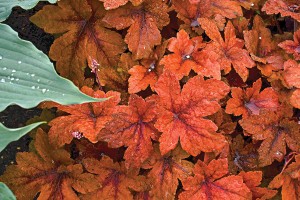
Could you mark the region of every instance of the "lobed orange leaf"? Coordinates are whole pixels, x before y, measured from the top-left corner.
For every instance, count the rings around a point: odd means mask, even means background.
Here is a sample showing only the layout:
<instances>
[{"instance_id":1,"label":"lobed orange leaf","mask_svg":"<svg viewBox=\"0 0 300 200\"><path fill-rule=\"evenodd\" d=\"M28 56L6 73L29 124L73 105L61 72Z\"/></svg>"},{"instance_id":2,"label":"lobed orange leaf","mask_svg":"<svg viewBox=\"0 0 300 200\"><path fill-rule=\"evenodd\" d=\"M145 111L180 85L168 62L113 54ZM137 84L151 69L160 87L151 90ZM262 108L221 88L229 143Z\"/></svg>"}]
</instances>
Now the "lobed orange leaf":
<instances>
[{"instance_id":1,"label":"lobed orange leaf","mask_svg":"<svg viewBox=\"0 0 300 200\"><path fill-rule=\"evenodd\" d=\"M183 181L183 188L185 191L179 194L179 200L207 200L211 199L218 200L231 199L242 200L246 200L251 199L251 193L247 186L243 182L243 178L239 176L235 176L233 175L229 176L225 176L228 172L228 164L227 159L220 159L216 160L212 160L208 165L204 163L200 160L195 164L194 173L195 174L193 177L189 177Z\"/></svg>"},{"instance_id":2,"label":"lobed orange leaf","mask_svg":"<svg viewBox=\"0 0 300 200\"><path fill-rule=\"evenodd\" d=\"M145 101L143 98L134 94L130 96L128 106L118 106L110 121L106 124L104 129L98 134L98 139L108 142L110 147L117 148L125 145L128 147L126 151L124 156L126 168L136 168L140 167L143 162L150 156L153 150L152 143L151 139L156 140L158 139L158 131L154 127L154 123L156 119L155 103L157 103L153 97L148 97Z\"/></svg>"},{"instance_id":3,"label":"lobed orange leaf","mask_svg":"<svg viewBox=\"0 0 300 200\"><path fill-rule=\"evenodd\" d=\"M290 119L292 112L286 113L281 109L277 111L263 111L258 115L253 115L245 119L240 120L239 122L242 127L246 132L246 133L251 135L254 140L263 140L258 150L259 156L260 166L266 166L271 164L275 160L282 162L283 158L286 153L286 144L292 151L298 151L300 147L300 140L299 136L300 128L297 122Z\"/></svg>"},{"instance_id":4,"label":"lobed orange leaf","mask_svg":"<svg viewBox=\"0 0 300 200\"><path fill-rule=\"evenodd\" d=\"M291 163L283 172L283 173L278 174L270 183L268 187L271 188L278 188L282 187L281 195L282 199L283 200L292 200L299 199L300 197L300 192L299 194L300 189L299 172L300 155L296 155L295 158L295 162Z\"/></svg>"},{"instance_id":5,"label":"lobed orange leaf","mask_svg":"<svg viewBox=\"0 0 300 200\"><path fill-rule=\"evenodd\" d=\"M261 87L262 83L261 79L259 79L255 82L254 82L252 87L245 90L240 89L242 88L233 87L231 90L232 99L231 97L227 102L226 109L226 113L235 115L236 116L243 115L241 116L246 117L250 115L258 115L262 109L275 110L279 107L279 103L278 94L270 87L271 88L266 88L262 91L260 92Z\"/></svg>"},{"instance_id":6,"label":"lobed orange leaf","mask_svg":"<svg viewBox=\"0 0 300 200\"><path fill-rule=\"evenodd\" d=\"M154 85L157 81L159 76L162 72L163 68L159 63L165 52L166 47L168 42L164 42L162 45L158 46L150 56L148 59L145 59L141 60L141 64L133 66L128 72L131 75L128 80L129 84L128 89L129 94L140 92L138 91L145 90L149 85L152 90L154 90Z\"/></svg>"},{"instance_id":7,"label":"lobed orange leaf","mask_svg":"<svg viewBox=\"0 0 300 200\"><path fill-rule=\"evenodd\" d=\"M203 48L205 45L202 41L202 37L200 36L189 39L189 35L183 30L182 30L177 33L177 38L171 38L168 46L168 50L175 53L168 55L164 56L160 63L164 65L165 69L166 69L174 73L179 80L185 76L189 75L191 69L192 69L199 74L201 74L207 77L212 77L220 80L221 78L220 66L217 61L218 55L213 52L199 51L199 48Z\"/></svg>"},{"instance_id":8,"label":"lobed orange leaf","mask_svg":"<svg viewBox=\"0 0 300 200\"><path fill-rule=\"evenodd\" d=\"M289 60L284 63L284 71L283 76L284 80L288 87L293 87L297 88L292 94L291 98L290 96L290 104L297 108L300 108L300 98L299 100L300 92L300 64L293 60Z\"/></svg>"},{"instance_id":9,"label":"lobed orange leaf","mask_svg":"<svg viewBox=\"0 0 300 200\"><path fill-rule=\"evenodd\" d=\"M56 68L60 75L72 80L75 84L83 86L84 82L84 70L86 66L86 63L90 56L98 61L101 66L110 66L115 65L121 53L126 49L124 42L120 34L105 28L102 21L105 11L102 5L99 1L94 1L80 0L78 1L66 0L59 1L57 6L53 5L44 6L39 12L30 18L31 21L49 33L56 34L63 34L55 40L50 49L49 55L51 59L56 60Z\"/></svg>"},{"instance_id":10,"label":"lobed orange leaf","mask_svg":"<svg viewBox=\"0 0 300 200\"><path fill-rule=\"evenodd\" d=\"M199 27L199 23L197 20L200 16L203 17L208 17L206 18L212 17L213 13L211 9L210 8L210 0L201 0L203 1L192 3L194 2L183 0L172 0L172 5L177 13L177 17L183 21L187 26L188 27L200 34L202 34L203 30Z\"/></svg>"},{"instance_id":11,"label":"lobed orange leaf","mask_svg":"<svg viewBox=\"0 0 300 200\"><path fill-rule=\"evenodd\" d=\"M84 93L90 96L97 98L105 98L112 97L107 100L102 102L93 103L89 103L74 105L65 106L61 105L57 106L59 110L69 113L70 115L58 117L51 121L49 124L51 127L49 133L49 139L52 144L59 147L65 144L69 144L76 135L73 134L81 134L91 142L95 143L99 140L97 138L100 130L104 127L105 123L111 120L112 116L111 116L120 100L120 93L110 91L105 94L103 91L92 91L94 90L85 86L80 90Z\"/></svg>"},{"instance_id":12,"label":"lobed orange leaf","mask_svg":"<svg viewBox=\"0 0 300 200\"><path fill-rule=\"evenodd\" d=\"M129 28L125 37L125 41L128 45L129 50L133 53L135 59L140 59L149 57L155 45L161 44L161 37L160 30L169 23L169 18L167 13L168 9L167 5L163 1L159 0L145 0L141 5L137 6L133 6L128 4L115 10L108 12L103 19L103 21L119 30L129 27Z\"/></svg>"},{"instance_id":13,"label":"lobed orange leaf","mask_svg":"<svg viewBox=\"0 0 300 200\"><path fill-rule=\"evenodd\" d=\"M218 80L212 79L205 80L200 76L193 77L186 83L181 91L179 83L175 75L169 71L165 71L160 77L155 86L155 90L159 96L158 111L157 120L154 126L163 133L159 139L160 145L160 150L163 155L175 148L180 137L180 142L183 149L194 156L198 155L201 151L208 152L220 150L225 144L225 140L223 136L219 134L216 134L217 126L210 120L203 118L209 115L213 114L221 108L218 102L221 99L229 92L229 87L223 82Z\"/></svg>"},{"instance_id":14,"label":"lobed orange leaf","mask_svg":"<svg viewBox=\"0 0 300 200\"><path fill-rule=\"evenodd\" d=\"M149 197L152 199L156 199L173 200L175 197L177 188L179 184L178 179L182 181L186 179L190 175L192 171L193 165L192 163L184 159L190 156L179 146L178 146L172 151L166 155L162 156L159 150L158 145L155 145L155 151L148 160L144 163L143 168L148 169L152 168L147 177L149 178L151 185L153 185L149 193Z\"/></svg>"},{"instance_id":15,"label":"lobed orange leaf","mask_svg":"<svg viewBox=\"0 0 300 200\"><path fill-rule=\"evenodd\" d=\"M208 36L213 42L208 44L205 49L209 52L214 52L219 55L218 61L220 65L226 74L231 70L231 64L235 70L244 81L246 81L248 77L248 72L247 68L251 68L255 66L254 61L250 58L249 54L246 50L241 48L244 46L244 41L240 39L236 38L235 30L230 20L226 25L224 33L225 39L224 41L218 29L216 24L211 20L204 18L197 19Z\"/></svg>"},{"instance_id":16,"label":"lobed orange leaf","mask_svg":"<svg viewBox=\"0 0 300 200\"><path fill-rule=\"evenodd\" d=\"M76 164L75 161L70 158L70 154L63 149L52 150L55 149L50 145L46 134L40 129L38 129L34 143L34 145L36 152L26 152L18 153L16 159L17 165L12 165L8 167L4 175L0 176L0 180L6 183L11 188L18 199L23 200L33 199L38 195L38 200L48 199L69 200L79 200L79 198L75 192L84 193L90 192L97 189L98 185L92 182L94 175L87 173L83 173L83 169L81 164Z\"/></svg>"},{"instance_id":17,"label":"lobed orange leaf","mask_svg":"<svg viewBox=\"0 0 300 200\"><path fill-rule=\"evenodd\" d=\"M300 6L299 1L295 0L268 0L264 5L262 8L262 11L265 11L268 15L272 14L276 14L281 13L281 17L290 16L294 19L300 22L300 13L294 12L298 10L299 10Z\"/></svg>"},{"instance_id":18,"label":"lobed orange leaf","mask_svg":"<svg viewBox=\"0 0 300 200\"><path fill-rule=\"evenodd\" d=\"M110 200L129 199L133 199L133 195L130 191L138 191L146 184L144 179L142 176L138 176L138 170L133 170L129 171L125 169L124 163L117 163L119 162L114 163L113 160L106 156L104 156L100 161L95 159L89 158L83 160L83 164L87 171L97 176L91 181L95 184L100 184L101 186L96 190L90 193L80 196L85 200L97 200L103 198Z\"/></svg>"},{"instance_id":19,"label":"lobed orange leaf","mask_svg":"<svg viewBox=\"0 0 300 200\"><path fill-rule=\"evenodd\" d=\"M278 44L278 46L282 48L289 54L293 54L295 60L300 60L300 30L299 30L294 33L293 41L291 40L287 40ZM300 17L299 18L300 20Z\"/></svg>"},{"instance_id":20,"label":"lobed orange leaf","mask_svg":"<svg viewBox=\"0 0 300 200\"><path fill-rule=\"evenodd\" d=\"M244 182L249 189L251 190L252 194L252 199L255 200L262 200L271 199L276 195L277 191L275 190L271 190L267 188L263 187L257 187L261 184L262 178L263 173L260 171L251 171L247 172L241 171L243 172L239 173L239 176L243 177Z\"/></svg>"},{"instance_id":21,"label":"lobed orange leaf","mask_svg":"<svg viewBox=\"0 0 300 200\"><path fill-rule=\"evenodd\" d=\"M265 58L270 52L276 48L276 44L275 43L272 39L271 31L267 28L265 26L262 18L258 15L254 17L252 30L246 31L244 31L244 35L245 45L251 56L253 60L266 64L267 62L266 58Z\"/></svg>"}]
</instances>

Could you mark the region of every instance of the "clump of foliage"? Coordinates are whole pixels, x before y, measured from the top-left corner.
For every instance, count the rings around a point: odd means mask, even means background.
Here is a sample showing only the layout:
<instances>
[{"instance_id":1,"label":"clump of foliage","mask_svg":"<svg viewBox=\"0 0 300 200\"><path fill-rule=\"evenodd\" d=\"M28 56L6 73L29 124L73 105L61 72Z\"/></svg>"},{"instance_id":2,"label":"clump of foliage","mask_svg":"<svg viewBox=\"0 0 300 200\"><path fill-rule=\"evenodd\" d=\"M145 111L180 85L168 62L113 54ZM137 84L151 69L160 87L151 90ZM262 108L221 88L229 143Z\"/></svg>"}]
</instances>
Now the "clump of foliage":
<instances>
[{"instance_id":1,"label":"clump of foliage","mask_svg":"<svg viewBox=\"0 0 300 200\"><path fill-rule=\"evenodd\" d=\"M73 81L87 95L97 98L110 98L106 101L71 105L63 105L47 102L40 106L45 109L52 107L57 108L56 117L45 126L36 131L31 151L17 154L16 165L10 165L0 179L8 185L20 200L39 199L181 199L228 199L237 200L281 198L285 200L295 200L300 198L300 177L299 173L300 147L300 30L296 30L300 22L300 2L296 0L145 0L59 0L56 5L48 5L30 18L32 22L47 32L55 35L56 39L50 48L49 57L56 62L56 69L59 74Z\"/></svg>"}]
</instances>

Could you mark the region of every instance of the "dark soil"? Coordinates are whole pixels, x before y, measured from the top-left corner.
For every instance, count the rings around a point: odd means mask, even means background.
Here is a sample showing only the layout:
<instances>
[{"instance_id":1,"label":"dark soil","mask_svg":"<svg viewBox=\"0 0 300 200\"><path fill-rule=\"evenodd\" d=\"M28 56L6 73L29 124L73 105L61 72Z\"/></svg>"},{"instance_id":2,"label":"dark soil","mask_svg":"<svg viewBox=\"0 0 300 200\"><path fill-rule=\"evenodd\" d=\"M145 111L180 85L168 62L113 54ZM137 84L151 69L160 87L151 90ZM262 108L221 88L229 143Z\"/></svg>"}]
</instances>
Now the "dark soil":
<instances>
[{"instance_id":1,"label":"dark soil","mask_svg":"<svg viewBox=\"0 0 300 200\"><path fill-rule=\"evenodd\" d=\"M25 40L31 41L37 48L43 52L48 55L49 50L52 43L54 39L52 35L46 33L42 30L29 21L29 18L42 8L42 7L48 3L40 3L34 8L30 10L24 10L19 7L15 7L7 20L2 23L8 24L12 28L19 33L19 37ZM29 109L24 109L18 106L14 105L15 106L9 106L7 109L0 113L0 122L4 124L7 127L11 128L15 128L25 126L27 120L28 120L35 116L40 114L41 110L37 108ZM27 135L26 135L17 141L13 142L6 147L0 154L0 175L3 173L7 165L15 163L15 156L17 152L28 151L28 146L31 140L31 138Z\"/></svg>"}]
</instances>

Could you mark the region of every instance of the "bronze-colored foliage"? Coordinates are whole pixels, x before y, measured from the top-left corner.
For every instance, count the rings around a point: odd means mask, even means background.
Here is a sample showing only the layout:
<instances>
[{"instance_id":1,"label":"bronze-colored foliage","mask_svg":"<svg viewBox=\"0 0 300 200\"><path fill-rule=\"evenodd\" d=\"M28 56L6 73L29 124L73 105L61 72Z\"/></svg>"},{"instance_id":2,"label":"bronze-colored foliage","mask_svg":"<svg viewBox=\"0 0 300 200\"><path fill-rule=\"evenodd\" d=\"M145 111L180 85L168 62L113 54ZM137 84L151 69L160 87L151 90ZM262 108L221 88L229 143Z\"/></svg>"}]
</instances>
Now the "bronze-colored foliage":
<instances>
[{"instance_id":1,"label":"bronze-colored foliage","mask_svg":"<svg viewBox=\"0 0 300 200\"><path fill-rule=\"evenodd\" d=\"M56 38L50 49L49 57L53 60L58 73L74 82L87 95L98 98L107 97L108 101L65 106L52 102L43 103L40 107L52 108L51 120L44 130L50 130L46 133L40 129L30 134L35 139L28 152L17 153L16 164L8 167L0 179L10 187L20 200L43 199L60 200L71 199L106 199L119 200L144 199L167 200L179 199L212 200L262 200L273 199L293 200L300 199L299 169L300 153L300 32L300 4L298 0L79 0L60 0L55 4L45 6L29 19ZM43 112L42 116L29 121L49 119Z\"/></svg>"},{"instance_id":2,"label":"bronze-colored foliage","mask_svg":"<svg viewBox=\"0 0 300 200\"><path fill-rule=\"evenodd\" d=\"M39 192L38 199L49 199L80 200L75 191L83 194L97 189L97 184L93 183L94 176L92 174L83 172L83 168L81 164L77 164L70 156L69 152L63 149L54 149L49 143L46 133L39 129L36 134L35 140L34 142L35 152L26 152L18 153L16 159L17 165L12 165L8 167L4 175L0 176L0 180L9 185L16 195L19 200L26 200L33 199Z\"/></svg>"},{"instance_id":3,"label":"bronze-colored foliage","mask_svg":"<svg viewBox=\"0 0 300 200\"><path fill-rule=\"evenodd\" d=\"M56 66L57 71L63 76L70 79L75 83L82 86L84 83L84 70L87 65L86 63L90 56L98 61L101 66L112 66L116 64L120 54L126 49L124 42L121 35L104 27L104 23L102 22L105 12L103 6L100 2L92 0L81 0L77 2L70 0L58 1L58 5L47 5L30 19L30 20L50 34L63 34L56 39L51 47L49 54L50 58L57 61Z\"/></svg>"}]
</instances>

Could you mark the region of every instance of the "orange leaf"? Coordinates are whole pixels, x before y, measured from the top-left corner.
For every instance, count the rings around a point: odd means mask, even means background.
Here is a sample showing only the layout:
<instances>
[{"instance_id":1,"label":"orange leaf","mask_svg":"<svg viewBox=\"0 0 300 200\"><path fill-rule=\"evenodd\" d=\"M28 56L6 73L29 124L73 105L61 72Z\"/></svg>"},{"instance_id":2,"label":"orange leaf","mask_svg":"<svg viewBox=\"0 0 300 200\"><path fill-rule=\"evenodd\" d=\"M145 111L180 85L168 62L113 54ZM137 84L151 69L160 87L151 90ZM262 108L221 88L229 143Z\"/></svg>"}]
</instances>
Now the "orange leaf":
<instances>
[{"instance_id":1,"label":"orange leaf","mask_svg":"<svg viewBox=\"0 0 300 200\"><path fill-rule=\"evenodd\" d=\"M200 36L190 39L188 34L184 30L180 30L177 34L177 38L171 38L168 46L168 50L175 53L168 55L164 56L160 63L164 65L165 69L166 69L174 73L179 80L185 76L189 75L190 70L193 69L198 73L208 77L212 77L220 80L221 78L220 65L216 61L219 57L213 52L201 51L197 50L204 47L205 45L202 41L202 37Z\"/></svg>"},{"instance_id":2,"label":"orange leaf","mask_svg":"<svg viewBox=\"0 0 300 200\"><path fill-rule=\"evenodd\" d=\"M38 129L34 144L36 152L26 152L18 153L16 159L17 165L12 165L7 168L5 173L0 178L0 180L8 184L16 195L18 199L23 200L33 199L39 192L38 199L80 200L74 190L80 193L86 193L97 189L98 185L93 183L94 175L87 173L83 173L83 169L81 164L76 164L70 157L69 153L62 149L53 150L54 148L50 145L46 134L40 129Z\"/></svg>"},{"instance_id":3,"label":"orange leaf","mask_svg":"<svg viewBox=\"0 0 300 200\"><path fill-rule=\"evenodd\" d=\"M204 31L199 27L199 24L197 20L201 15L201 17L205 17L210 18L213 14L212 10L210 8L210 0L203 0L194 4L192 2L184 0L172 0L172 5L177 13L177 17L180 19L190 28L190 27L198 33L200 34Z\"/></svg>"},{"instance_id":4,"label":"orange leaf","mask_svg":"<svg viewBox=\"0 0 300 200\"><path fill-rule=\"evenodd\" d=\"M94 103L89 103L74 105L65 106L61 105L57 107L60 110L69 113L70 115L58 117L51 121L49 124L51 128L49 132L49 138L50 142L56 146L61 146L67 143L70 143L75 136L80 140L81 135L73 135L76 134L81 134L89 140L94 143L98 141L97 136L100 130L104 127L105 123L109 121L114 110L116 106L120 100L120 95L118 92L114 92L110 91L105 94L103 91L94 91L90 88L84 86L81 91L90 96L98 98L102 98L113 97L105 101Z\"/></svg>"},{"instance_id":5,"label":"orange leaf","mask_svg":"<svg viewBox=\"0 0 300 200\"><path fill-rule=\"evenodd\" d=\"M117 91L121 93L122 101L123 102L127 102L129 96L127 91L128 89L128 79L130 75L128 74L128 70L134 66L138 64L138 62L133 60L132 55L129 53L123 53L121 56L117 66L103 66L97 71L99 79L100 79L100 84L105 87L106 90L112 90Z\"/></svg>"},{"instance_id":6,"label":"orange leaf","mask_svg":"<svg viewBox=\"0 0 300 200\"><path fill-rule=\"evenodd\" d=\"M205 49L209 52L216 52L219 56L218 62L226 74L231 70L231 64L235 70L244 81L246 81L248 77L248 72L247 68L251 68L255 66L254 61L250 57L248 53L245 49L241 49L244 45L244 41L240 39L236 38L235 30L230 20L226 25L224 33L225 39L224 41L219 31L217 25L213 21L206 18L200 18L198 20L208 36L214 41L208 44Z\"/></svg>"},{"instance_id":7,"label":"orange leaf","mask_svg":"<svg viewBox=\"0 0 300 200\"><path fill-rule=\"evenodd\" d=\"M290 40L287 40L278 44L278 46L282 48L289 54L293 54L295 60L300 60L300 30L299 30L295 32L294 33L294 41ZM300 13L299 15L299 21L300 19Z\"/></svg>"},{"instance_id":8,"label":"orange leaf","mask_svg":"<svg viewBox=\"0 0 300 200\"><path fill-rule=\"evenodd\" d=\"M300 155L296 155L295 158L295 162L291 163L285 170L274 178L270 183L268 187L271 188L278 188L282 187L282 193L281 191L282 196L282 200L292 200L299 199L300 197L300 192L299 194L300 188L299 171Z\"/></svg>"},{"instance_id":9,"label":"orange leaf","mask_svg":"<svg viewBox=\"0 0 300 200\"><path fill-rule=\"evenodd\" d=\"M150 97L145 100L143 98L134 94L130 96L128 106L119 106L113 115L111 120L106 124L104 129L99 133L98 139L108 142L110 147L117 148L125 145L128 147L126 151L124 156L125 162L127 168L132 168L130 167L138 168L151 154L153 150L152 143L151 139L156 140L158 139L158 131L154 127L154 122L156 118L155 107L156 100Z\"/></svg>"},{"instance_id":10,"label":"orange leaf","mask_svg":"<svg viewBox=\"0 0 300 200\"><path fill-rule=\"evenodd\" d=\"M83 164L87 171L97 176L92 180L95 185L99 184L102 186L93 192L85 195L82 195L82 199L87 200L98 200L99 198L111 200L126 199L133 199L132 190L139 191L145 183L143 177L138 175L138 171L135 170L131 171L127 171L123 163L114 163L113 160L106 156L105 156L99 161L95 159L89 158L83 160Z\"/></svg>"},{"instance_id":11,"label":"orange leaf","mask_svg":"<svg viewBox=\"0 0 300 200\"><path fill-rule=\"evenodd\" d=\"M180 148L180 145L168 154L164 156L161 155L159 151L158 145L157 144L155 150L152 155L144 165L143 168L147 169L152 168L148 175L149 180L153 186L149 194L153 199L157 199L172 200L175 198L176 191L178 186L178 178L182 181L191 174L193 166L194 165L190 162L184 159L190 156L188 154Z\"/></svg>"},{"instance_id":12,"label":"orange leaf","mask_svg":"<svg viewBox=\"0 0 300 200\"><path fill-rule=\"evenodd\" d=\"M161 44L161 37L160 30L169 23L169 18L167 13L168 9L167 5L163 1L159 0L146 0L140 5L135 7L128 4L115 10L108 12L102 20L107 23L111 26L119 30L129 27L125 40L128 45L129 50L131 51L136 59L148 58L150 55L155 45Z\"/></svg>"},{"instance_id":13,"label":"orange leaf","mask_svg":"<svg viewBox=\"0 0 300 200\"><path fill-rule=\"evenodd\" d=\"M268 63L265 57L269 53L276 48L276 44L272 41L272 37L271 32L268 28L265 27L263 20L258 14L254 18L253 22L253 26L252 30L248 31L244 31L244 33L245 45L251 56L253 60L264 63L264 64Z\"/></svg>"},{"instance_id":14,"label":"orange leaf","mask_svg":"<svg viewBox=\"0 0 300 200\"><path fill-rule=\"evenodd\" d=\"M180 142L183 149L194 156L198 155L201 151L208 152L220 150L225 145L225 140L223 136L219 134L216 134L217 126L210 120L203 118L209 115L213 114L221 108L218 102L221 99L228 93L229 87L224 83L218 80L213 79L205 80L200 76L193 77L186 83L181 92L179 83L175 75L168 71L165 71L160 77L155 87L155 91L159 94L159 100L157 120L155 126L162 134L159 140L160 142L160 149L163 155L175 148L180 137Z\"/></svg>"},{"instance_id":15,"label":"orange leaf","mask_svg":"<svg viewBox=\"0 0 300 200\"><path fill-rule=\"evenodd\" d=\"M86 63L90 56L98 61L102 65L115 65L119 56L126 48L122 38L119 34L103 27L102 19L105 10L99 1L93 1L81 0L77 2L70 0L62 0L58 2L58 6L50 5L45 6L42 10L29 19L47 32L55 34L64 34L56 39L51 47L49 54L51 58L56 61L56 69L61 75L72 80L76 85L83 85L84 79L84 70Z\"/></svg>"},{"instance_id":16,"label":"orange leaf","mask_svg":"<svg viewBox=\"0 0 300 200\"><path fill-rule=\"evenodd\" d=\"M291 97L290 98L290 102L294 107L299 108L300 108L300 97L299 99L300 93L300 64L293 60L289 60L284 63L284 72L283 77L288 87L296 87L297 89L293 92Z\"/></svg>"},{"instance_id":17,"label":"orange leaf","mask_svg":"<svg viewBox=\"0 0 300 200\"><path fill-rule=\"evenodd\" d=\"M294 19L300 22L300 13L294 12L298 10L299 10L300 6L299 2L295 1L276 0L268 0L264 5L262 8L262 11L265 11L268 15L272 14L276 14L281 13L281 17L290 16Z\"/></svg>"},{"instance_id":18,"label":"orange leaf","mask_svg":"<svg viewBox=\"0 0 300 200\"><path fill-rule=\"evenodd\" d=\"M277 191L275 190L271 190L267 188L261 187L257 187L261 184L262 176L263 175L261 171L255 171L243 172L239 173L239 176L243 177L244 182L249 189L251 190L252 194L252 199L257 200L264 200L273 198L276 195Z\"/></svg>"},{"instance_id":19,"label":"orange leaf","mask_svg":"<svg viewBox=\"0 0 300 200\"><path fill-rule=\"evenodd\" d=\"M300 89L300 64L293 60L289 60L284 63L284 72L283 77L288 87L295 87Z\"/></svg>"},{"instance_id":20,"label":"orange leaf","mask_svg":"<svg viewBox=\"0 0 300 200\"><path fill-rule=\"evenodd\" d=\"M290 96L290 101L291 105L295 107L296 108L300 109L300 89L298 89L293 92L291 98Z\"/></svg>"},{"instance_id":21,"label":"orange leaf","mask_svg":"<svg viewBox=\"0 0 300 200\"><path fill-rule=\"evenodd\" d=\"M247 133L251 135L254 140L263 140L258 150L259 154L260 166L270 165L275 159L280 162L282 161L284 156L286 153L286 144L292 151L298 151L300 148L300 138L299 136L300 128L297 122L289 119L292 115L292 112L288 113L283 112L281 109L276 112L272 111L263 111L258 115L253 115L245 119L240 120L239 122L242 127Z\"/></svg>"},{"instance_id":22,"label":"orange leaf","mask_svg":"<svg viewBox=\"0 0 300 200\"><path fill-rule=\"evenodd\" d=\"M245 90L240 89L242 88L232 87L231 92L232 98L228 100L226 107L226 113L230 114L234 114L236 116L243 115L243 117L246 117L250 115L258 115L260 111L260 110L264 109L275 110L279 107L279 103L278 94L271 88L266 88L262 91L260 92L261 87L262 83L261 79L259 79L255 82L254 82L252 87Z\"/></svg>"},{"instance_id":23,"label":"orange leaf","mask_svg":"<svg viewBox=\"0 0 300 200\"><path fill-rule=\"evenodd\" d=\"M128 78L129 86L128 91L130 94L140 92L138 91L145 90L149 84L151 89L154 90L154 85L157 81L158 80L158 76L162 73L163 67L163 66L159 64L159 62L163 56L164 55L167 44L165 41L162 45L158 46L150 56L148 59L145 59L141 60L141 65L135 65L127 72L131 75L129 79Z\"/></svg>"},{"instance_id":24,"label":"orange leaf","mask_svg":"<svg viewBox=\"0 0 300 200\"><path fill-rule=\"evenodd\" d=\"M126 4L129 0L99 0L103 2L104 2L104 6L106 10L114 9ZM130 0L133 4L134 5L138 5L142 2L144 1L142 0Z\"/></svg>"},{"instance_id":25,"label":"orange leaf","mask_svg":"<svg viewBox=\"0 0 300 200\"><path fill-rule=\"evenodd\" d=\"M230 199L241 200L246 200L251 199L251 193L247 186L243 182L242 177L238 176L225 176L228 172L228 166L227 159L221 159L217 160L213 160L207 165L200 160L195 164L194 173L195 174L193 177L189 177L183 182L183 188L185 191L179 194L179 200L207 200L211 199L218 200Z\"/></svg>"},{"instance_id":26,"label":"orange leaf","mask_svg":"<svg viewBox=\"0 0 300 200\"><path fill-rule=\"evenodd\" d=\"M207 10L211 10L214 14L218 14L230 19L235 18L238 16L242 16L242 10L238 2L233 1L229 0L225 0L221 1L217 0L206 0L209 2L210 6ZM192 4L197 4L202 3L202 0L190 0L188 1ZM200 14L201 17L207 17L205 16L204 16Z\"/></svg>"}]
</instances>

